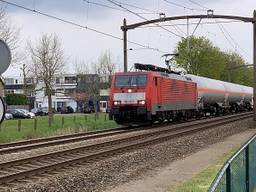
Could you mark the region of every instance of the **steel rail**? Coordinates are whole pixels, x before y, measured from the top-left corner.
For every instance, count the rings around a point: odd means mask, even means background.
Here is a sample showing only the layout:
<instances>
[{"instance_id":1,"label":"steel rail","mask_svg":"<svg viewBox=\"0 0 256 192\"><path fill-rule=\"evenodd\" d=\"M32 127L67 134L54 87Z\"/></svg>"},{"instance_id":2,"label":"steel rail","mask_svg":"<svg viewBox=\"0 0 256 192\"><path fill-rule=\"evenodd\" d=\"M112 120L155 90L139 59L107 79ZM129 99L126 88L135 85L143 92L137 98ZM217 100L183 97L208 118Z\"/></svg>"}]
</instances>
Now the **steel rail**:
<instances>
[{"instance_id":1,"label":"steel rail","mask_svg":"<svg viewBox=\"0 0 256 192\"><path fill-rule=\"evenodd\" d=\"M67 134L63 135L53 136L42 138L31 139L27 140L12 142L0 144L0 149L11 147L14 147L23 145L27 145L36 143L45 142L53 141L61 139L66 139L75 137L88 136L96 134L107 133L113 131L117 131L126 129L126 127L121 127L119 128L115 128L102 130L86 132L79 133Z\"/></svg>"},{"instance_id":2,"label":"steel rail","mask_svg":"<svg viewBox=\"0 0 256 192\"><path fill-rule=\"evenodd\" d=\"M45 147L48 147L58 145L71 143L88 140L91 139L102 138L130 132L140 131L150 129L152 129L152 127L135 126L131 129L127 127L123 127L105 130L88 132L86 133L80 133L64 135L50 137L44 138L34 139L23 141L14 142L2 144L0 144L0 155L17 152L34 149ZM191 121L188 122L180 122L173 124L171 124L175 126L186 123L191 123ZM161 127L164 125L155 125L153 128L156 128ZM207 122L212 120L210 119L205 119L200 121L205 121ZM196 124L200 123L200 122L193 120L192 121ZM221 117L213 117L216 118L223 118ZM165 126L169 126L171 125L167 125Z\"/></svg>"},{"instance_id":3,"label":"steel rail","mask_svg":"<svg viewBox=\"0 0 256 192\"><path fill-rule=\"evenodd\" d=\"M70 134L66 135L58 136L43 138L17 142L9 143L4 144L0 145L0 155L28 150L45 147L48 147L58 145L71 143L88 140L91 139L101 138L109 136L112 136L128 132L132 131L130 130L127 128L115 128L117 129L113 129L98 131L96 131L85 133ZM137 131L139 129L134 129L133 131Z\"/></svg>"},{"instance_id":4,"label":"steel rail","mask_svg":"<svg viewBox=\"0 0 256 192\"><path fill-rule=\"evenodd\" d=\"M122 153L128 150L128 151L139 148L146 145L162 142L167 140L171 138L189 134L204 130L212 127L221 125L251 117L253 116L250 112L250 114L246 113L227 117L223 117L222 119L216 120L206 123L197 124L193 126L189 125L183 126L184 127L167 128L164 130L156 131L152 131L148 133L136 135L121 139L115 139L111 141L106 142L98 143L94 145L89 145L72 149L55 152L37 156L12 161L3 163L0 164L0 171L8 173L0 175L0 183L3 184L9 183L26 177L30 177L33 175L37 175L46 172L59 169L70 165L80 163L91 160L95 159L104 158L109 156L113 154ZM15 165L19 169L15 173ZM20 170L20 166L21 167L25 168L25 170ZM29 170L26 170L26 168L29 164Z\"/></svg>"}]
</instances>

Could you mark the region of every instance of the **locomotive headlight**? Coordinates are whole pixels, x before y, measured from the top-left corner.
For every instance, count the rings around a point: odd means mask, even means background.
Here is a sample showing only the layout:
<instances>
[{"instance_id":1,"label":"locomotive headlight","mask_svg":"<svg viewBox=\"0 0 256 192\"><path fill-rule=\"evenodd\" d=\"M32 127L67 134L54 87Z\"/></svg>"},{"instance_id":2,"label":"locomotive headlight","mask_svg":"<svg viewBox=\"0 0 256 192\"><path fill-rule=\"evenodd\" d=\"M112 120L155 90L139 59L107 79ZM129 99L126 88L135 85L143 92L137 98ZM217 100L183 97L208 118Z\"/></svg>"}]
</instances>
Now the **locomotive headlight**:
<instances>
[{"instance_id":1,"label":"locomotive headlight","mask_svg":"<svg viewBox=\"0 0 256 192\"><path fill-rule=\"evenodd\" d=\"M146 101L145 103L145 100L142 100L138 102L139 104L144 105L145 105Z\"/></svg>"},{"instance_id":2,"label":"locomotive headlight","mask_svg":"<svg viewBox=\"0 0 256 192\"><path fill-rule=\"evenodd\" d=\"M128 93L131 93L132 91L132 89L128 89Z\"/></svg>"},{"instance_id":3,"label":"locomotive headlight","mask_svg":"<svg viewBox=\"0 0 256 192\"><path fill-rule=\"evenodd\" d=\"M120 105L121 103L121 101L114 101L114 105Z\"/></svg>"}]
</instances>

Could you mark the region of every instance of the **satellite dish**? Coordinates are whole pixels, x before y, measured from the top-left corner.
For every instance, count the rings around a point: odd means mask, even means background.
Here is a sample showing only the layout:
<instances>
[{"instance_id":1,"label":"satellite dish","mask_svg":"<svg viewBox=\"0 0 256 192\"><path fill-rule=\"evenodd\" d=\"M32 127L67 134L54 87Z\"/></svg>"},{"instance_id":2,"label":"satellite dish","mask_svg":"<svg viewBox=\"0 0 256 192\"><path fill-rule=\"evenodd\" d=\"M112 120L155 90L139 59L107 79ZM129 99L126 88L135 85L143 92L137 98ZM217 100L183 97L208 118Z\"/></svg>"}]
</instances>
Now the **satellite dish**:
<instances>
[{"instance_id":1,"label":"satellite dish","mask_svg":"<svg viewBox=\"0 0 256 192\"><path fill-rule=\"evenodd\" d=\"M8 46L4 41L0 39L0 75L6 71L9 66L11 62L11 54L10 50Z\"/></svg>"}]
</instances>

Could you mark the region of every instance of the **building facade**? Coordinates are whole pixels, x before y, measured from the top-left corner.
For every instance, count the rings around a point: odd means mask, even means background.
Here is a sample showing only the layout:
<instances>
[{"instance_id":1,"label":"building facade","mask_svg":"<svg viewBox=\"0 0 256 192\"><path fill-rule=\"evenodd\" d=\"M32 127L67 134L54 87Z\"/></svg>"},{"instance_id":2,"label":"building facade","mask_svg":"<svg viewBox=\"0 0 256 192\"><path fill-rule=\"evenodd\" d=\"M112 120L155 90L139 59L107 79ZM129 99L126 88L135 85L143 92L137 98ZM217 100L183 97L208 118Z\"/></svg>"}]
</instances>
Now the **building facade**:
<instances>
[{"instance_id":1,"label":"building facade","mask_svg":"<svg viewBox=\"0 0 256 192\"><path fill-rule=\"evenodd\" d=\"M22 94L26 95L28 99L28 103L27 103L29 108L33 108L34 107L35 97L35 91L34 93L35 87L35 83L33 78L27 78L25 79L19 76L12 76L14 77L3 78L4 84L4 95L13 94Z\"/></svg>"},{"instance_id":2,"label":"building facade","mask_svg":"<svg viewBox=\"0 0 256 192\"><path fill-rule=\"evenodd\" d=\"M64 108L68 106L72 107L74 111L84 112L84 108L88 105L89 101L98 106L98 110L105 112L107 108L108 92L108 85L100 79L98 75L94 74L85 74L81 75L73 74L62 74L55 78L53 83L52 108L59 112ZM38 80L31 78L26 79L25 87L23 78L18 76L14 77L3 78L5 83L4 90L5 94L24 94L28 96L30 108L48 107L48 98L45 91L45 86L43 80Z\"/></svg>"},{"instance_id":3,"label":"building facade","mask_svg":"<svg viewBox=\"0 0 256 192\"><path fill-rule=\"evenodd\" d=\"M75 112L77 109L77 103L73 97L75 93L77 85L77 76L74 74L66 74L55 78L54 82L52 100L52 108L59 112L64 108L68 106L72 107ZM43 81L39 80L37 82L36 89L35 108L44 107L48 107L48 98L45 91Z\"/></svg>"}]
</instances>

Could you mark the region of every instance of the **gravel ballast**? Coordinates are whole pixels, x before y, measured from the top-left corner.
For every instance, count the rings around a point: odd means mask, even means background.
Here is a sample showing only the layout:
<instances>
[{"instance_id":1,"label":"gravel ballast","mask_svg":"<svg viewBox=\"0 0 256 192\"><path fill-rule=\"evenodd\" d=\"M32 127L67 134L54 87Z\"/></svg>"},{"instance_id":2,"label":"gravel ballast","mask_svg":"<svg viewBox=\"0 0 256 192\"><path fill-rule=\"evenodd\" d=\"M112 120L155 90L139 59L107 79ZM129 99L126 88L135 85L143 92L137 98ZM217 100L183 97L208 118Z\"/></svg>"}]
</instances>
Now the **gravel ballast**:
<instances>
[{"instance_id":1,"label":"gravel ballast","mask_svg":"<svg viewBox=\"0 0 256 192\"><path fill-rule=\"evenodd\" d=\"M41 179L35 182L20 186L16 190L14 189L11 191L35 191L42 192L40 191L59 192L80 191L84 192L93 191L97 192L106 190L110 188L131 180L137 179L145 174L153 174L155 169L160 166L162 167L174 160L180 159L209 145L218 142L231 135L249 129L252 123L252 119L248 119L232 123L218 127L213 128L186 136L174 138L168 141L152 146L148 146L142 149L138 149L137 151L131 152L96 162L87 163L87 164L70 168L63 170L63 173L52 175L46 175Z\"/></svg>"}]
</instances>

